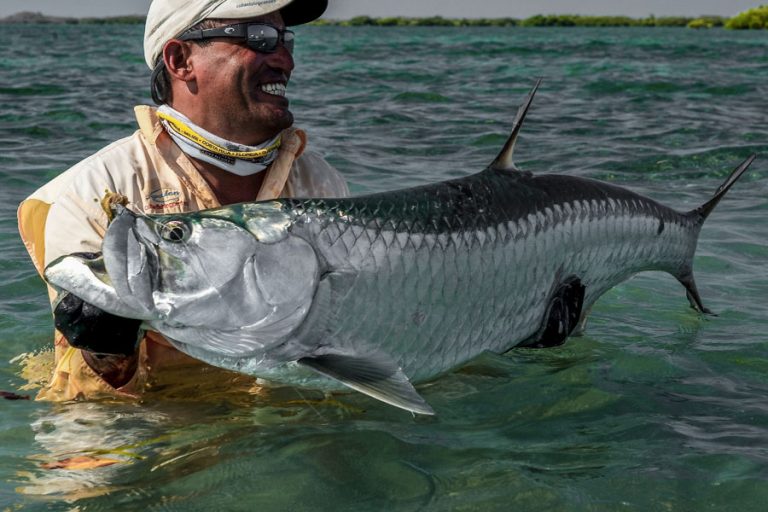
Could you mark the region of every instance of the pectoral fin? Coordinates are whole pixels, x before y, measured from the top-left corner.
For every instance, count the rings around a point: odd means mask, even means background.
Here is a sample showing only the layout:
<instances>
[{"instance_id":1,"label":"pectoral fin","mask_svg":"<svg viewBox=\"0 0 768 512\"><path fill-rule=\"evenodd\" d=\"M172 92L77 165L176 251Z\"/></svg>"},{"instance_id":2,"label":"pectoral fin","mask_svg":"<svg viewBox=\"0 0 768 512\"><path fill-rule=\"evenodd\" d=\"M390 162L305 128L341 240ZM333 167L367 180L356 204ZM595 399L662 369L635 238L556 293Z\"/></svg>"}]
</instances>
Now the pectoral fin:
<instances>
[{"instance_id":1,"label":"pectoral fin","mask_svg":"<svg viewBox=\"0 0 768 512\"><path fill-rule=\"evenodd\" d=\"M298 362L357 391L389 404L415 413L427 415L435 415L434 411L417 392L402 370L398 367L385 356L375 355L366 357L331 354L302 358Z\"/></svg>"}]
</instances>

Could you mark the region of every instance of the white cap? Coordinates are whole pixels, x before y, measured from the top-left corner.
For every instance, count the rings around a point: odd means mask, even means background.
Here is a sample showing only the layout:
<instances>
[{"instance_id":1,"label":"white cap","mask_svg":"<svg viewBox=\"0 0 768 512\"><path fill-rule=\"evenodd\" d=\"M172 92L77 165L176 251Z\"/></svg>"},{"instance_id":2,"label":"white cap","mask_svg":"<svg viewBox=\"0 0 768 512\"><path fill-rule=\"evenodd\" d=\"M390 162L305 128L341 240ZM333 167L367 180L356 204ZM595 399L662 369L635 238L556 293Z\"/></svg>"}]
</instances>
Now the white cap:
<instances>
[{"instance_id":1,"label":"white cap","mask_svg":"<svg viewBox=\"0 0 768 512\"><path fill-rule=\"evenodd\" d=\"M248 19L280 11L286 26L293 26L313 21L323 14L327 7L328 0L153 0L148 11L145 28L144 45L145 60L152 70L166 42L180 35L194 25L206 19Z\"/></svg>"}]
</instances>

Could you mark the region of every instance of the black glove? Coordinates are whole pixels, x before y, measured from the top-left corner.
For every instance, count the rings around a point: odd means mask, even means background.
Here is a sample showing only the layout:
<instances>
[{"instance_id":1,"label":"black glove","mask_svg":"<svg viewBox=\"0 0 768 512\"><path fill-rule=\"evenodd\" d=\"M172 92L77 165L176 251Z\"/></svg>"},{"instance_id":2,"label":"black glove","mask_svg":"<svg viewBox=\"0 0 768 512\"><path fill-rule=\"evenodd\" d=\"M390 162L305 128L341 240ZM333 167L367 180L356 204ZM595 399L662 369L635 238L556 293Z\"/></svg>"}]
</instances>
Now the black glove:
<instances>
[{"instance_id":1,"label":"black glove","mask_svg":"<svg viewBox=\"0 0 768 512\"><path fill-rule=\"evenodd\" d=\"M104 354L130 356L135 354L140 340L143 334L140 328L141 320L124 318L106 312L87 302L67 292L63 292L63 296L54 309L54 320L56 329L63 334L71 346L98 354Z\"/></svg>"}]
</instances>

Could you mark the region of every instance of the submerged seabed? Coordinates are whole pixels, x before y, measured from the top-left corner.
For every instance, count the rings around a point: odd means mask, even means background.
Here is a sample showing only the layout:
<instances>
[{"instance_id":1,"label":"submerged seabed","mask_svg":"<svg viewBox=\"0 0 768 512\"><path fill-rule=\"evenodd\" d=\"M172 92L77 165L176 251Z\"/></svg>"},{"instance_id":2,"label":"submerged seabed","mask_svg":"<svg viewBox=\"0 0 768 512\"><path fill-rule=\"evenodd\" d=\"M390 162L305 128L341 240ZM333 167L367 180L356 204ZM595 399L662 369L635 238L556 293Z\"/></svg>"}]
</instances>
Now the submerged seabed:
<instances>
[{"instance_id":1,"label":"submerged seabed","mask_svg":"<svg viewBox=\"0 0 768 512\"><path fill-rule=\"evenodd\" d=\"M586 336L557 349L489 355L421 389L438 413L436 418L415 417L358 395L338 396L338 402L320 402L317 393L284 388L261 400L244 393L219 393L197 383L230 376L196 374L187 388L153 394L145 404L0 402L0 510L12 510L606 510L763 510L768 500L768 300L768 226L768 34L672 29L481 29L308 27L299 30L296 73L289 90L298 124L310 130L311 143L347 176L355 193L422 184L480 170L501 147L516 107L537 76L545 79L518 147L518 165L535 172L560 172L615 181L684 210L704 202L736 163L755 151L763 156L705 225L695 268L704 301L720 316L702 319L688 308L681 288L667 275L647 274L616 288L595 306ZM0 389L27 394L16 356L48 347L52 327L44 292L16 234L15 207L22 198L78 160L134 129L130 107L149 101L139 26L10 26L0 33ZM115 462L107 467L82 470L46 469L46 465L78 455Z\"/></svg>"}]
</instances>

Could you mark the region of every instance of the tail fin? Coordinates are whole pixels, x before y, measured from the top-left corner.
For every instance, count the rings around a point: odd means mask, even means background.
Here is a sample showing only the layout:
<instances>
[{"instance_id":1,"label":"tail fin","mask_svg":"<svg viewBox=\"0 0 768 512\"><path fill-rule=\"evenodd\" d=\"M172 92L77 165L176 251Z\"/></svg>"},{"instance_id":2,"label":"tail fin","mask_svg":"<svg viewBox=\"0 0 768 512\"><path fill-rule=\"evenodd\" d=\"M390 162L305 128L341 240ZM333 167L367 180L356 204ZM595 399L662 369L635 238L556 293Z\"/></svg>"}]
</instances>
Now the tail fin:
<instances>
[{"instance_id":1,"label":"tail fin","mask_svg":"<svg viewBox=\"0 0 768 512\"><path fill-rule=\"evenodd\" d=\"M700 227L729 190L746 171L757 157L753 154L740 164L729 176L717 190L712 198L701 206L686 214L694 219ZM703 305L702 301L697 289L693 274L691 262L687 269L677 276L678 281L686 288L687 296L693 308L703 313L710 314L714 314Z\"/></svg>"}]
</instances>

